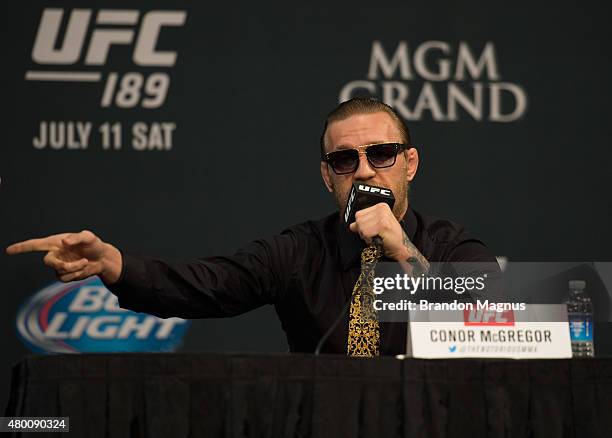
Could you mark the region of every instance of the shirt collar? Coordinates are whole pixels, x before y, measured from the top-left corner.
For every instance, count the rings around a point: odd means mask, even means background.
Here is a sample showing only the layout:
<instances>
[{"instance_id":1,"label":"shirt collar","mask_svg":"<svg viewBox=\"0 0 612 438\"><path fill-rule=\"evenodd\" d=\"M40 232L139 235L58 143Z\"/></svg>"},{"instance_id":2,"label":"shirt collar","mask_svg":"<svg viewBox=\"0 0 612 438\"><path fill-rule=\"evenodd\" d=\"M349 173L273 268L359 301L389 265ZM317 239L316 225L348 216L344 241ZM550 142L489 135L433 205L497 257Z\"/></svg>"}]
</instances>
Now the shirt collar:
<instances>
[{"instance_id":1,"label":"shirt collar","mask_svg":"<svg viewBox=\"0 0 612 438\"><path fill-rule=\"evenodd\" d=\"M338 215L338 239L340 259L342 269L346 270L355 263L366 244L360 239L359 235L350 231L342 219L341 215ZM417 228L417 220L414 211L409 207L404 217L400 222L402 228L408 237L413 241Z\"/></svg>"}]
</instances>

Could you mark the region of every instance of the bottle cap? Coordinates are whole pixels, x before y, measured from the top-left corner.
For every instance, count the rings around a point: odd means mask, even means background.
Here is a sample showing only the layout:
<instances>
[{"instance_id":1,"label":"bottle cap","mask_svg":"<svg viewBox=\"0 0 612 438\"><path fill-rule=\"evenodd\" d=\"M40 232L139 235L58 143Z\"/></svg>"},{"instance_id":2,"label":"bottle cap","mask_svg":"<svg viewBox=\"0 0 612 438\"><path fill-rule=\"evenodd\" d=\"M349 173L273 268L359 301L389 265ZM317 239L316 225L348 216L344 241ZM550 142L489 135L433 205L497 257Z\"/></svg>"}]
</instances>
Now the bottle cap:
<instances>
[{"instance_id":1,"label":"bottle cap","mask_svg":"<svg viewBox=\"0 0 612 438\"><path fill-rule=\"evenodd\" d=\"M585 289L586 285L586 282L583 280L570 280L569 283L569 289L573 289L572 290L576 289L580 290Z\"/></svg>"}]
</instances>

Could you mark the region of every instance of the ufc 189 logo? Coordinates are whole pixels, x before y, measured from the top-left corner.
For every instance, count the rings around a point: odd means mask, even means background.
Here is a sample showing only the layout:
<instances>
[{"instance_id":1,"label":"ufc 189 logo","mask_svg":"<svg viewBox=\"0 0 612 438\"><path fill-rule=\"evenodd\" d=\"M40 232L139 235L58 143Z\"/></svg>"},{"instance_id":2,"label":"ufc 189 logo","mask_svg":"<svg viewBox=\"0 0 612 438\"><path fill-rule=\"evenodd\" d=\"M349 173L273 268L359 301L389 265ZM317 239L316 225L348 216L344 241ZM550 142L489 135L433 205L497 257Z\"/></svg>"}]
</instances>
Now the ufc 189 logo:
<instances>
[{"instance_id":1,"label":"ufc 189 logo","mask_svg":"<svg viewBox=\"0 0 612 438\"><path fill-rule=\"evenodd\" d=\"M186 20L187 12L182 10L155 10L142 13L137 10L102 9L95 13L90 9L74 9L69 12L59 8L45 8L42 14L32 52L32 60L39 65L50 66L74 66L81 62L85 66L105 66L112 48L120 45L133 47L131 59L135 65L145 67L160 67L169 68L175 65L177 57L176 51L162 51L157 49L157 43L164 28L183 26ZM125 73L111 72L106 76L105 84L100 103L102 107L116 106L122 108L132 108L138 106L145 108L158 108L165 102L170 84L169 75L165 72L157 72L145 75L139 72L129 72ZM89 70L85 71L35 71L29 70L26 74L26 80L39 81L98 82L102 80L102 72ZM60 42L60 30L63 20L67 20L63 37Z\"/></svg>"}]
</instances>

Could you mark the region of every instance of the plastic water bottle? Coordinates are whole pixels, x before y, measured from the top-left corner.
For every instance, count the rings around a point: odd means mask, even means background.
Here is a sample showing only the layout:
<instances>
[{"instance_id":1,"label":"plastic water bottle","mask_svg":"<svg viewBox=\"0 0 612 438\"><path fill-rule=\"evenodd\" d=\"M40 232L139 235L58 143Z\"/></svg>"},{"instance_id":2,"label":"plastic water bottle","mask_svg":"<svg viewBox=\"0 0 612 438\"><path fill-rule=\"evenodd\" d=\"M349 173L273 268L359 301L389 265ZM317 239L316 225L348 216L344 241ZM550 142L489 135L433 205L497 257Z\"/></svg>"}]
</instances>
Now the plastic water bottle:
<instances>
[{"instance_id":1,"label":"plastic water bottle","mask_svg":"<svg viewBox=\"0 0 612 438\"><path fill-rule=\"evenodd\" d=\"M585 292L586 282L581 280L573 280L569 282L569 296L567 302L567 308L573 357L594 357L593 331L593 317L592 302L590 296Z\"/></svg>"}]
</instances>

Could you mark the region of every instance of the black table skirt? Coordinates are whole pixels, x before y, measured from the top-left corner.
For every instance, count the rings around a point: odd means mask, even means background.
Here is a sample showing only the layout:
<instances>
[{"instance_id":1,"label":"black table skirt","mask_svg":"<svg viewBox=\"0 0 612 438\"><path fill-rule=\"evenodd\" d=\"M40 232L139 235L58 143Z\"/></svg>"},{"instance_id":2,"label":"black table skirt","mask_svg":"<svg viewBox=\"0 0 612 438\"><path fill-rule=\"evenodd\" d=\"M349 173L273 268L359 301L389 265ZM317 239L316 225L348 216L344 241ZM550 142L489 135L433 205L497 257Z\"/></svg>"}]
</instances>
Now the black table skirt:
<instances>
[{"instance_id":1,"label":"black table skirt","mask_svg":"<svg viewBox=\"0 0 612 438\"><path fill-rule=\"evenodd\" d=\"M392 358L354 359L338 356L282 355L136 354L84 354L74 355L29 357L14 367L10 398L4 416L70 416L70 436L97 437L468 437L612 437L612 359L515 361L493 360L397 360ZM43 433L30 434L42 438Z\"/></svg>"}]
</instances>

